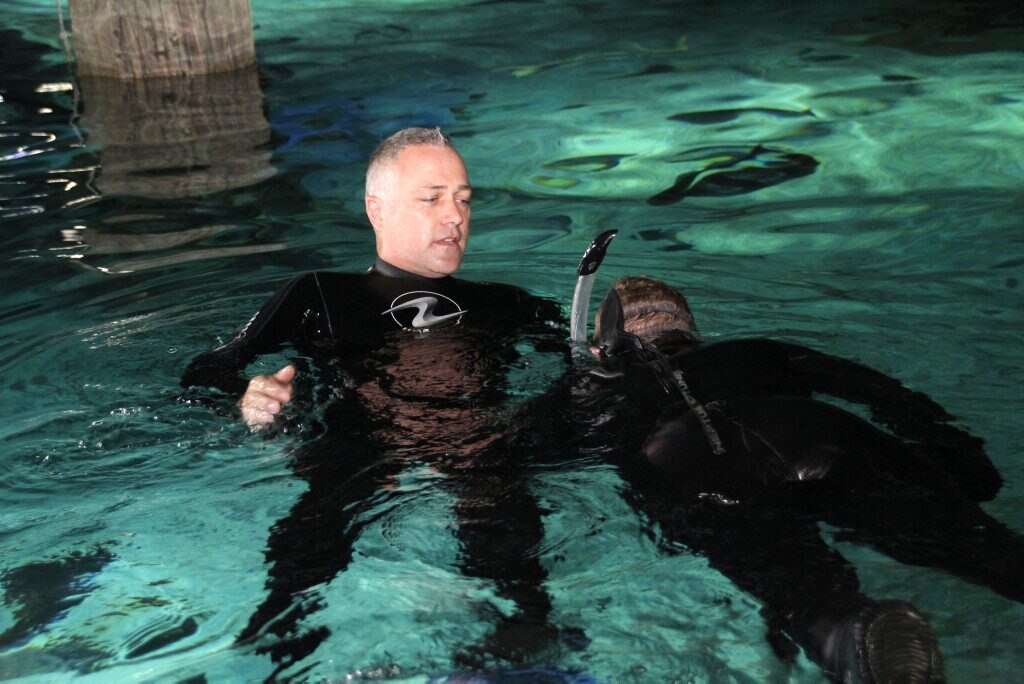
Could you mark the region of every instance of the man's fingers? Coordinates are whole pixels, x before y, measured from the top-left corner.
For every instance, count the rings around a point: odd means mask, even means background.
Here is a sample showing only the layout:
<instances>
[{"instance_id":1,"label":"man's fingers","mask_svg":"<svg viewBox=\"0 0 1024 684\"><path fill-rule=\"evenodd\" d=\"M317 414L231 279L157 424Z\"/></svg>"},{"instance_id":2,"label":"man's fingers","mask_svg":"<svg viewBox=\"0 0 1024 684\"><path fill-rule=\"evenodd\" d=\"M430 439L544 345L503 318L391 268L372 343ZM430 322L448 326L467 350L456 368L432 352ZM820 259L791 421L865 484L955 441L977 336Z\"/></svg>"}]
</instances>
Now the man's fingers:
<instances>
[{"instance_id":1,"label":"man's fingers","mask_svg":"<svg viewBox=\"0 0 1024 684\"><path fill-rule=\"evenodd\" d=\"M254 394L261 395L285 403L291 400L292 392L291 377L294 377L294 368L289 366L273 375L258 375L251 380L245 395Z\"/></svg>"},{"instance_id":2,"label":"man's fingers","mask_svg":"<svg viewBox=\"0 0 1024 684\"><path fill-rule=\"evenodd\" d=\"M282 408L282 403L261 392L249 390L239 402L243 421L251 428L255 430L271 423Z\"/></svg>"},{"instance_id":3,"label":"man's fingers","mask_svg":"<svg viewBox=\"0 0 1024 684\"><path fill-rule=\"evenodd\" d=\"M275 379L282 383L291 383L296 373L296 368L292 365L287 365L274 374Z\"/></svg>"},{"instance_id":4,"label":"man's fingers","mask_svg":"<svg viewBox=\"0 0 1024 684\"><path fill-rule=\"evenodd\" d=\"M254 431L258 430L273 422L274 415L263 410L250 407L242 407L241 413L243 421Z\"/></svg>"},{"instance_id":5,"label":"man's fingers","mask_svg":"<svg viewBox=\"0 0 1024 684\"><path fill-rule=\"evenodd\" d=\"M274 418L281 410L284 404L291 400L293 389L292 383L296 370L294 366L289 365L282 368L272 375L266 374L253 377L250 381L244 394L239 402L243 420L251 428L256 430L272 422Z\"/></svg>"}]
</instances>

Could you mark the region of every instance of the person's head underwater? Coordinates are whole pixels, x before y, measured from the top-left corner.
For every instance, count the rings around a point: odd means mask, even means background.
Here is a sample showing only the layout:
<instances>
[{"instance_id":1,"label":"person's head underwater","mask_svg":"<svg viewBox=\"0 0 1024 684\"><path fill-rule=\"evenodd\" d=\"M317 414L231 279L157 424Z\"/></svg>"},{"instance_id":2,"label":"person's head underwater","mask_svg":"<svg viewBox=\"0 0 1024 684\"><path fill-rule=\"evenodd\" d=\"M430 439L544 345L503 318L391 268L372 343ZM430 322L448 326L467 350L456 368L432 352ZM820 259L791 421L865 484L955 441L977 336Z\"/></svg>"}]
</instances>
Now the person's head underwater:
<instances>
[{"instance_id":1,"label":"person's head underwater","mask_svg":"<svg viewBox=\"0 0 1024 684\"><path fill-rule=\"evenodd\" d=\"M616 280L598 311L595 320L595 344L600 348L608 350L616 347L615 338L625 333L647 342L663 337L670 336L682 342L698 343L701 339L690 308L682 293L662 281L646 276L626 276Z\"/></svg>"}]
</instances>

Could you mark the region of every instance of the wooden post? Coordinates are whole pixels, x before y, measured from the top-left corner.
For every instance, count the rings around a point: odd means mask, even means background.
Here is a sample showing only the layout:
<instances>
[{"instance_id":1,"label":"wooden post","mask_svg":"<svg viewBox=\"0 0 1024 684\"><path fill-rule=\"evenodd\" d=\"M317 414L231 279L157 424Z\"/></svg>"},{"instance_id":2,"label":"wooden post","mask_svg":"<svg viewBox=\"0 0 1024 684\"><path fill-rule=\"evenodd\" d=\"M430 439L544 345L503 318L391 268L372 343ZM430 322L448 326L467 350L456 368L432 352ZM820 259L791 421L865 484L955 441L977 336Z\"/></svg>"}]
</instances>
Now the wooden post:
<instances>
[{"instance_id":1,"label":"wooden post","mask_svg":"<svg viewBox=\"0 0 1024 684\"><path fill-rule=\"evenodd\" d=\"M249 0L69 0L72 38L79 76L127 79L186 76L231 71L252 66L256 60Z\"/></svg>"},{"instance_id":2,"label":"wooden post","mask_svg":"<svg viewBox=\"0 0 1024 684\"><path fill-rule=\"evenodd\" d=\"M271 128L262 111L263 100L256 66L245 69L206 75L143 79L79 78L84 108L80 122L89 135L89 142L101 147L101 170L95 186L102 194L123 194L162 199L195 196L255 184L273 175L270 148Z\"/></svg>"}]
</instances>

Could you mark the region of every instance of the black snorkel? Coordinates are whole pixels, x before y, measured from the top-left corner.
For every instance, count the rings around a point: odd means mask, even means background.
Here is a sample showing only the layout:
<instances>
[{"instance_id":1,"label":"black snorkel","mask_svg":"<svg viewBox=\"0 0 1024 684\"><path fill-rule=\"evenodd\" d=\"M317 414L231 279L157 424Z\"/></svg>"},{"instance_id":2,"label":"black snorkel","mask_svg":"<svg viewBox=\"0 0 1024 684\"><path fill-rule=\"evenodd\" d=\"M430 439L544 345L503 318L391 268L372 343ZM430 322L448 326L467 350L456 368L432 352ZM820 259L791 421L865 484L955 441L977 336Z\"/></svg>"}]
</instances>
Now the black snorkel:
<instances>
[{"instance_id":1,"label":"black snorkel","mask_svg":"<svg viewBox=\"0 0 1024 684\"><path fill-rule=\"evenodd\" d=\"M596 237L585 251L578 266L577 273L578 277L574 292L570 325L570 335L573 342L579 345L585 345L587 340L588 315L589 303L597 271L603 260L608 246L617 233L617 228L603 232Z\"/></svg>"}]
</instances>

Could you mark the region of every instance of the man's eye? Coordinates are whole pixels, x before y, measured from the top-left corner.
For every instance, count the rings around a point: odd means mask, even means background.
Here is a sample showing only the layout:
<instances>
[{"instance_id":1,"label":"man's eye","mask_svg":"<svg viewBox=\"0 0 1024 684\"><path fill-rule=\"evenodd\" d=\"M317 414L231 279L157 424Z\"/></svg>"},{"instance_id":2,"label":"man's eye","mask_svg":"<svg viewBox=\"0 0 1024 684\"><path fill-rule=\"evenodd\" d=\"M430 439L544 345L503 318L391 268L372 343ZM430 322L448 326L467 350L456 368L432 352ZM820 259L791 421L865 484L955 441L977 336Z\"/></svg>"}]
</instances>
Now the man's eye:
<instances>
[{"instance_id":1,"label":"man's eye","mask_svg":"<svg viewBox=\"0 0 1024 684\"><path fill-rule=\"evenodd\" d=\"M421 202L427 203L431 204L436 202L438 198L436 197L425 197L420 199Z\"/></svg>"},{"instance_id":2,"label":"man's eye","mask_svg":"<svg viewBox=\"0 0 1024 684\"><path fill-rule=\"evenodd\" d=\"M471 204L471 199L469 198L462 198L458 200L462 205L466 206L470 206Z\"/></svg>"}]
</instances>

